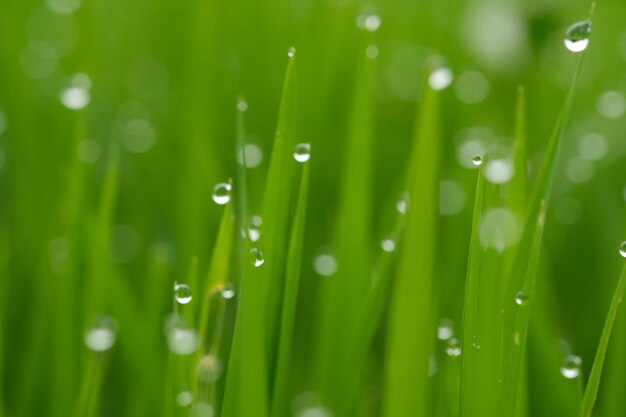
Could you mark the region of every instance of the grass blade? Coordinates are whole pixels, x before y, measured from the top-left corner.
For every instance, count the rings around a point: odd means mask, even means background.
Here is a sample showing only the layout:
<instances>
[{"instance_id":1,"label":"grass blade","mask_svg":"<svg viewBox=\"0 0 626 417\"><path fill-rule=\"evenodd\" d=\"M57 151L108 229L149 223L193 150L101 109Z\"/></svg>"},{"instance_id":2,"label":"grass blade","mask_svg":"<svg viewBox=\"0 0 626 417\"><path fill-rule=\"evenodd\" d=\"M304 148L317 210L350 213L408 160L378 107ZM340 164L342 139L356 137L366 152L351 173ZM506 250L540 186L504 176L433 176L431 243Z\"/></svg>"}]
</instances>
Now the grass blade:
<instances>
[{"instance_id":1,"label":"grass blade","mask_svg":"<svg viewBox=\"0 0 626 417\"><path fill-rule=\"evenodd\" d=\"M601 376L609 341L619 308L623 298L626 287L626 265L625 265L619 278L607 316L600 339L592 368L582 400L580 417L591 417L592 412L598 393Z\"/></svg>"},{"instance_id":2,"label":"grass blade","mask_svg":"<svg viewBox=\"0 0 626 417\"><path fill-rule=\"evenodd\" d=\"M410 161L408 189L411 200L409 206L405 233L399 249L398 262L389 315L387 357L382 415L388 417L422 417L428 415L429 394L428 365L434 342L434 335L432 294L434 277L434 264L438 207L439 128L439 93L426 86L416 122L414 143Z\"/></svg>"}]
</instances>

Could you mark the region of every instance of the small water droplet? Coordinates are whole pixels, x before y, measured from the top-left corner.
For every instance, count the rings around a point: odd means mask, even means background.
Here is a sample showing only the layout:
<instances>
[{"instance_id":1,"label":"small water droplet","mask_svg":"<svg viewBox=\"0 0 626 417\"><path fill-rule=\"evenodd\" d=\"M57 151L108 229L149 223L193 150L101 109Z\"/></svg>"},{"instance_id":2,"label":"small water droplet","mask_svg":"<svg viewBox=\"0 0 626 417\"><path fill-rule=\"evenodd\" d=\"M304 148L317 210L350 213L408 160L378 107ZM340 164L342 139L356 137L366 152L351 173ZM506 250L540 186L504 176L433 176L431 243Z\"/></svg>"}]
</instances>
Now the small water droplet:
<instances>
[{"instance_id":1,"label":"small water droplet","mask_svg":"<svg viewBox=\"0 0 626 417\"><path fill-rule=\"evenodd\" d=\"M585 50L589 43L589 39L592 29L592 25L590 19L572 24L566 31L564 42L565 47L570 51L575 52L581 52Z\"/></svg>"},{"instance_id":2,"label":"small water droplet","mask_svg":"<svg viewBox=\"0 0 626 417\"><path fill-rule=\"evenodd\" d=\"M476 335L474 335L472 339L472 346L476 349L481 349L481 344L480 344Z\"/></svg>"},{"instance_id":3,"label":"small water droplet","mask_svg":"<svg viewBox=\"0 0 626 417\"><path fill-rule=\"evenodd\" d=\"M235 295L234 283L229 282L227 283L226 283L221 291L221 296L225 299L232 299Z\"/></svg>"},{"instance_id":4,"label":"small water droplet","mask_svg":"<svg viewBox=\"0 0 626 417\"><path fill-rule=\"evenodd\" d=\"M619 252L621 256L626 258L626 241L625 241L620 244Z\"/></svg>"},{"instance_id":5,"label":"small water droplet","mask_svg":"<svg viewBox=\"0 0 626 417\"><path fill-rule=\"evenodd\" d=\"M179 406L184 407L191 405L191 404L193 400L193 395L191 391L187 390L183 390L178 393L176 397L176 401Z\"/></svg>"},{"instance_id":6,"label":"small water droplet","mask_svg":"<svg viewBox=\"0 0 626 417\"><path fill-rule=\"evenodd\" d=\"M91 350L97 352L102 352L110 349L114 344L116 340L117 325L115 319L109 316L102 316L96 320L94 324L84 335L84 344Z\"/></svg>"},{"instance_id":7,"label":"small water droplet","mask_svg":"<svg viewBox=\"0 0 626 417\"><path fill-rule=\"evenodd\" d=\"M237 110L240 112L245 112L248 108L248 104L246 100L242 99L241 99L237 101Z\"/></svg>"},{"instance_id":8,"label":"small water droplet","mask_svg":"<svg viewBox=\"0 0 626 417\"><path fill-rule=\"evenodd\" d=\"M288 49L288 53L287 53L289 58L294 58L296 53L296 49L295 47L291 47Z\"/></svg>"},{"instance_id":9,"label":"small water droplet","mask_svg":"<svg viewBox=\"0 0 626 417\"><path fill-rule=\"evenodd\" d=\"M446 348L446 354L451 357L457 357L461 355L461 346L459 340L453 337L449 339L448 344Z\"/></svg>"},{"instance_id":10,"label":"small water droplet","mask_svg":"<svg viewBox=\"0 0 626 417\"><path fill-rule=\"evenodd\" d=\"M165 320L164 331L168 347L172 352L178 355L189 355L197 350L199 342L199 338L196 331L187 327L180 316L175 314L169 314Z\"/></svg>"},{"instance_id":11,"label":"small water droplet","mask_svg":"<svg viewBox=\"0 0 626 417\"><path fill-rule=\"evenodd\" d=\"M231 184L227 183L218 183L213 189L212 198L215 203L219 205L222 205L226 204L230 201L232 188Z\"/></svg>"},{"instance_id":12,"label":"small water droplet","mask_svg":"<svg viewBox=\"0 0 626 417\"><path fill-rule=\"evenodd\" d=\"M299 162L303 163L309 160L311 155L311 147L310 143L301 143L296 145L293 155L294 159Z\"/></svg>"},{"instance_id":13,"label":"small water droplet","mask_svg":"<svg viewBox=\"0 0 626 417\"><path fill-rule=\"evenodd\" d=\"M564 357L563 363L560 369L561 374L568 379L572 379L576 378L580 375L580 371L582 363L582 359L578 356L569 354Z\"/></svg>"},{"instance_id":14,"label":"small water droplet","mask_svg":"<svg viewBox=\"0 0 626 417\"><path fill-rule=\"evenodd\" d=\"M201 381L208 384L217 381L221 376L223 371L223 367L221 361L214 355L209 354L202 357L198 365L198 376Z\"/></svg>"},{"instance_id":15,"label":"small water droplet","mask_svg":"<svg viewBox=\"0 0 626 417\"><path fill-rule=\"evenodd\" d=\"M443 90L450 86L452 82L454 77L453 72L449 68L445 67L440 67L433 70L430 74L428 80L430 87L434 90Z\"/></svg>"},{"instance_id":16,"label":"small water droplet","mask_svg":"<svg viewBox=\"0 0 626 417\"><path fill-rule=\"evenodd\" d=\"M180 304L188 304L192 299L192 294L191 290L189 286L185 284L180 284L176 283L174 286L174 297L176 301Z\"/></svg>"},{"instance_id":17,"label":"small water droplet","mask_svg":"<svg viewBox=\"0 0 626 417\"><path fill-rule=\"evenodd\" d=\"M517 292L515 296L515 303L520 306L525 305L529 298L530 297L526 294L521 290Z\"/></svg>"},{"instance_id":18,"label":"small water droplet","mask_svg":"<svg viewBox=\"0 0 626 417\"><path fill-rule=\"evenodd\" d=\"M236 157L237 161L240 165L244 165L245 161L245 168L256 168L262 163L263 159L263 152L261 148L257 145L252 143L248 143L238 148Z\"/></svg>"},{"instance_id":19,"label":"small water droplet","mask_svg":"<svg viewBox=\"0 0 626 417\"><path fill-rule=\"evenodd\" d=\"M389 253L395 251L396 247L396 240L391 237L387 237L381 241L381 246L382 250Z\"/></svg>"},{"instance_id":20,"label":"small water droplet","mask_svg":"<svg viewBox=\"0 0 626 417\"><path fill-rule=\"evenodd\" d=\"M253 248L251 249L250 250L250 263L255 267L259 267L264 264L265 261L263 253L257 248Z\"/></svg>"},{"instance_id":21,"label":"small water droplet","mask_svg":"<svg viewBox=\"0 0 626 417\"><path fill-rule=\"evenodd\" d=\"M71 86L63 90L60 95L60 99L63 105L67 108L73 110L79 110L85 108L89 103L90 99L90 95L88 90L84 88L75 86Z\"/></svg>"},{"instance_id":22,"label":"small water droplet","mask_svg":"<svg viewBox=\"0 0 626 417\"><path fill-rule=\"evenodd\" d=\"M483 159L481 155L475 155L472 159L472 163L474 166L478 166L482 165Z\"/></svg>"},{"instance_id":23,"label":"small water droplet","mask_svg":"<svg viewBox=\"0 0 626 417\"><path fill-rule=\"evenodd\" d=\"M437 329L437 338L440 340L449 340L453 335L453 324L451 320L447 319L442 319L439 324L438 328Z\"/></svg>"},{"instance_id":24,"label":"small water droplet","mask_svg":"<svg viewBox=\"0 0 626 417\"><path fill-rule=\"evenodd\" d=\"M379 49L377 45L371 44L367 46L365 50L365 54L368 59L373 59L371 60L378 58L379 54Z\"/></svg>"},{"instance_id":25,"label":"small water droplet","mask_svg":"<svg viewBox=\"0 0 626 417\"><path fill-rule=\"evenodd\" d=\"M320 275L325 276L330 276L334 274L337 270L338 266L336 258L332 255L327 253L321 253L315 257L313 263L313 267L316 272Z\"/></svg>"},{"instance_id":26,"label":"small water droplet","mask_svg":"<svg viewBox=\"0 0 626 417\"><path fill-rule=\"evenodd\" d=\"M396 210L401 214L406 214L409 202L409 194L408 192L404 192L399 199L396 204Z\"/></svg>"},{"instance_id":27,"label":"small water droplet","mask_svg":"<svg viewBox=\"0 0 626 417\"><path fill-rule=\"evenodd\" d=\"M374 12L369 11L359 15L357 18L357 25L359 28L364 29L370 32L374 32L378 30L382 22L380 16Z\"/></svg>"}]
</instances>

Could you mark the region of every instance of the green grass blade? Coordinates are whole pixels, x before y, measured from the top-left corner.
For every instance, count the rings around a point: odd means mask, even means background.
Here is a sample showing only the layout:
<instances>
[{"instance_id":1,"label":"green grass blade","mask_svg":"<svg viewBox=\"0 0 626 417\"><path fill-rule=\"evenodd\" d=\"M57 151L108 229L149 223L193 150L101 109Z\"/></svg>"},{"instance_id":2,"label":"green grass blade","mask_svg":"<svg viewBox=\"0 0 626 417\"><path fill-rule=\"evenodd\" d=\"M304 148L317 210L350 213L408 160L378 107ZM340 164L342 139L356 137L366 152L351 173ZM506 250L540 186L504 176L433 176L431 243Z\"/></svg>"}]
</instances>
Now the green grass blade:
<instances>
[{"instance_id":1,"label":"green grass blade","mask_svg":"<svg viewBox=\"0 0 626 417\"><path fill-rule=\"evenodd\" d=\"M624 294L626 287L626 265L625 265L619 278L607 316L600 339L591 372L585 390L580 413L580 417L591 417L592 412L598 393L602 371L611 334Z\"/></svg>"},{"instance_id":2,"label":"green grass blade","mask_svg":"<svg viewBox=\"0 0 626 417\"><path fill-rule=\"evenodd\" d=\"M287 416L288 403L287 398L289 390L288 381L292 342L299 286L305 223L309 176L309 164L305 163L302 172L297 203L289 243L286 264L285 287L283 297L278 347L276 370L274 377L270 417Z\"/></svg>"},{"instance_id":3,"label":"green grass blade","mask_svg":"<svg viewBox=\"0 0 626 417\"><path fill-rule=\"evenodd\" d=\"M478 288L480 275L480 268L482 261L482 251L478 239L480 218L481 220L484 195L484 186L483 170L481 166L478 175L475 198L468 262L464 302L462 332L461 377L460 386L460 416L472 415L472 406L468 403L474 399L475 383L481 370L477 365L476 350L472 348L473 339L477 331L478 323L477 304L479 300Z\"/></svg>"},{"instance_id":4,"label":"green grass blade","mask_svg":"<svg viewBox=\"0 0 626 417\"><path fill-rule=\"evenodd\" d=\"M267 416L269 412L269 382L272 371L272 361L278 325L280 298L282 294L284 267L281 261L285 256L285 250L287 243L287 215L291 200L294 165L292 154L295 145L296 125L295 98L296 94L295 57L290 57L284 81L277 128L268 175L262 214L264 231L256 245L264 255L265 263L258 268L251 266L246 257L246 264L241 286L232 350L226 384L223 417Z\"/></svg>"},{"instance_id":5,"label":"green grass blade","mask_svg":"<svg viewBox=\"0 0 626 417\"><path fill-rule=\"evenodd\" d=\"M405 233L399 250L397 271L392 296L389 317L383 404L382 415L386 417L422 417L428 415L429 394L428 367L429 357L433 349L434 338L433 300L434 264L436 240L436 227L439 203L438 192L438 170L440 149L438 92L426 87L416 122L414 143L410 161L408 189L411 200L409 206Z\"/></svg>"}]
</instances>

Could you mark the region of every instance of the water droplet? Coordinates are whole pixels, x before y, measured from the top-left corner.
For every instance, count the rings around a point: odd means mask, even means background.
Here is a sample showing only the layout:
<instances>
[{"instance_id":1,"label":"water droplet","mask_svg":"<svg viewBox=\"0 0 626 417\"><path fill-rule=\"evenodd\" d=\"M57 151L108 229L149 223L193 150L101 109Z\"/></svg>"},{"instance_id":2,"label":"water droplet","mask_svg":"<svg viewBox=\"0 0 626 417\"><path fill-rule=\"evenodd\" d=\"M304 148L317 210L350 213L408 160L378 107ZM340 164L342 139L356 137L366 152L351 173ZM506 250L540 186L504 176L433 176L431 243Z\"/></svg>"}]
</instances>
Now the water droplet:
<instances>
[{"instance_id":1,"label":"water droplet","mask_svg":"<svg viewBox=\"0 0 626 417\"><path fill-rule=\"evenodd\" d=\"M459 340L453 337L449 339L448 344L446 348L446 354L451 357L457 357L461 355L461 346Z\"/></svg>"},{"instance_id":2,"label":"water droplet","mask_svg":"<svg viewBox=\"0 0 626 417\"><path fill-rule=\"evenodd\" d=\"M327 253L323 253L316 256L313 262L313 267L316 272L320 275L325 276L330 276L334 274L337 270L338 266L336 258L332 255Z\"/></svg>"},{"instance_id":3,"label":"water droplet","mask_svg":"<svg viewBox=\"0 0 626 417\"><path fill-rule=\"evenodd\" d=\"M255 144L249 143L238 149L237 156L237 161L240 165L244 165L244 155L245 157L245 164L246 168L255 168L261 164L263 160L263 152L261 148Z\"/></svg>"},{"instance_id":4,"label":"water droplet","mask_svg":"<svg viewBox=\"0 0 626 417\"><path fill-rule=\"evenodd\" d=\"M445 67L440 67L433 70L430 74L428 80L430 87L434 90L443 90L450 86L454 78L453 73L449 68Z\"/></svg>"},{"instance_id":5,"label":"water droplet","mask_svg":"<svg viewBox=\"0 0 626 417\"><path fill-rule=\"evenodd\" d=\"M310 159L311 151L311 147L310 143L301 143L297 145L296 146L293 155L294 159L302 164Z\"/></svg>"},{"instance_id":6,"label":"water droplet","mask_svg":"<svg viewBox=\"0 0 626 417\"><path fill-rule=\"evenodd\" d=\"M494 159L489 161L486 165L485 170L485 178L490 182L494 184L504 184L510 181L513 176L514 171L512 162L507 159Z\"/></svg>"},{"instance_id":7,"label":"water droplet","mask_svg":"<svg viewBox=\"0 0 626 417\"><path fill-rule=\"evenodd\" d=\"M170 314L165 320L164 331L168 347L172 352L178 355L189 355L197 350L199 342L199 338L196 331L187 327L180 316L175 314Z\"/></svg>"},{"instance_id":8,"label":"water droplet","mask_svg":"<svg viewBox=\"0 0 626 417\"><path fill-rule=\"evenodd\" d=\"M482 165L483 159L481 155L475 155L472 159L472 163L474 166L478 166Z\"/></svg>"},{"instance_id":9,"label":"water droplet","mask_svg":"<svg viewBox=\"0 0 626 417\"><path fill-rule=\"evenodd\" d=\"M214 355L209 354L202 357L198 365L198 376L201 381L208 384L217 381L221 376L223 371L223 367L221 361Z\"/></svg>"},{"instance_id":10,"label":"water droplet","mask_svg":"<svg viewBox=\"0 0 626 417\"><path fill-rule=\"evenodd\" d=\"M525 305L529 298L530 297L526 294L521 290L517 292L515 296L515 303L520 306Z\"/></svg>"},{"instance_id":11,"label":"water droplet","mask_svg":"<svg viewBox=\"0 0 626 417\"><path fill-rule=\"evenodd\" d=\"M264 264L265 261L263 253L257 248L253 248L251 249L250 250L250 263L255 267L259 267Z\"/></svg>"},{"instance_id":12,"label":"water droplet","mask_svg":"<svg viewBox=\"0 0 626 417\"><path fill-rule=\"evenodd\" d=\"M571 25L566 31L564 42L565 47L569 50L573 52L580 52L584 51L587 47L589 43L589 37L591 33L592 29L591 20L586 20L584 21L578 22Z\"/></svg>"},{"instance_id":13,"label":"water droplet","mask_svg":"<svg viewBox=\"0 0 626 417\"><path fill-rule=\"evenodd\" d=\"M520 217L510 209L503 207L488 209L483 215L480 221L479 228L479 240L482 247L496 250L500 254L506 249L518 243L522 234L522 223Z\"/></svg>"},{"instance_id":14,"label":"water droplet","mask_svg":"<svg viewBox=\"0 0 626 417\"><path fill-rule=\"evenodd\" d=\"M174 296L176 301L180 304L188 304L192 299L192 294L191 290L189 286L185 284L180 284L176 283L174 286Z\"/></svg>"},{"instance_id":15,"label":"water droplet","mask_svg":"<svg viewBox=\"0 0 626 417\"><path fill-rule=\"evenodd\" d=\"M409 200L409 194L408 192L404 192L399 199L396 204L396 210L401 214L406 214L408 208Z\"/></svg>"},{"instance_id":16,"label":"water droplet","mask_svg":"<svg viewBox=\"0 0 626 417\"><path fill-rule=\"evenodd\" d=\"M621 256L626 258L626 241L625 241L620 244L619 252Z\"/></svg>"},{"instance_id":17,"label":"water droplet","mask_svg":"<svg viewBox=\"0 0 626 417\"><path fill-rule=\"evenodd\" d=\"M362 29L364 29L370 32L374 32L378 30L382 22L382 21L379 15L375 13L370 11L365 13L360 14L357 18L357 26Z\"/></svg>"},{"instance_id":18,"label":"water droplet","mask_svg":"<svg viewBox=\"0 0 626 417\"><path fill-rule=\"evenodd\" d=\"M477 349L481 349L481 346L476 335L473 335L472 342L472 344L473 348Z\"/></svg>"},{"instance_id":19,"label":"water droplet","mask_svg":"<svg viewBox=\"0 0 626 417\"><path fill-rule=\"evenodd\" d=\"M576 378L580 375L580 371L582 363L582 359L578 356L570 354L567 354L564 359L560 371L563 376L568 379L572 379Z\"/></svg>"},{"instance_id":20,"label":"water droplet","mask_svg":"<svg viewBox=\"0 0 626 417\"><path fill-rule=\"evenodd\" d=\"M367 46L365 50L365 54L368 59L376 59L379 55L379 49L377 45L372 44Z\"/></svg>"},{"instance_id":21,"label":"water droplet","mask_svg":"<svg viewBox=\"0 0 626 417\"><path fill-rule=\"evenodd\" d=\"M96 320L94 324L84 335L84 344L91 350L97 352L102 352L111 348L114 344L116 340L117 325L114 318L107 316L102 316Z\"/></svg>"},{"instance_id":22,"label":"water droplet","mask_svg":"<svg viewBox=\"0 0 626 417\"><path fill-rule=\"evenodd\" d=\"M294 58L296 53L296 49L295 47L291 47L288 49L288 53L287 53L289 58Z\"/></svg>"},{"instance_id":23,"label":"water droplet","mask_svg":"<svg viewBox=\"0 0 626 417\"><path fill-rule=\"evenodd\" d=\"M449 340L453 335L453 324L451 320L447 319L442 319L439 324L439 325L437 329L437 338L440 340Z\"/></svg>"},{"instance_id":24,"label":"water droplet","mask_svg":"<svg viewBox=\"0 0 626 417\"><path fill-rule=\"evenodd\" d=\"M237 110L240 112L245 112L248 108L248 102L242 99L237 101Z\"/></svg>"},{"instance_id":25,"label":"water droplet","mask_svg":"<svg viewBox=\"0 0 626 417\"><path fill-rule=\"evenodd\" d=\"M191 391L187 390L183 390L178 393L176 397L176 401L179 406L184 407L191 405L191 404L193 400L193 395Z\"/></svg>"},{"instance_id":26,"label":"water droplet","mask_svg":"<svg viewBox=\"0 0 626 417\"><path fill-rule=\"evenodd\" d=\"M607 91L598 98L596 105L597 110L600 115L608 119L616 119L621 117L626 110L626 100L623 94L617 91Z\"/></svg>"},{"instance_id":27,"label":"water droplet","mask_svg":"<svg viewBox=\"0 0 626 417\"><path fill-rule=\"evenodd\" d=\"M221 296L225 299L231 299L235 296L236 292L235 294L234 284L230 282L229 282L227 283L226 283L221 291Z\"/></svg>"},{"instance_id":28,"label":"water droplet","mask_svg":"<svg viewBox=\"0 0 626 417\"><path fill-rule=\"evenodd\" d=\"M60 95L60 99L63 105L67 108L73 110L79 110L85 108L89 103L90 99L90 95L88 90L84 88L75 86L71 86L63 90Z\"/></svg>"},{"instance_id":29,"label":"water droplet","mask_svg":"<svg viewBox=\"0 0 626 417\"><path fill-rule=\"evenodd\" d=\"M258 227L251 224L248 228L248 236L251 242L257 242L260 238L260 231Z\"/></svg>"},{"instance_id":30,"label":"water droplet","mask_svg":"<svg viewBox=\"0 0 626 417\"><path fill-rule=\"evenodd\" d=\"M390 237L387 237L381 241L381 246L382 250L389 253L395 251L396 247L396 240Z\"/></svg>"},{"instance_id":31,"label":"water droplet","mask_svg":"<svg viewBox=\"0 0 626 417\"><path fill-rule=\"evenodd\" d=\"M213 189L212 198L215 203L219 205L225 205L230 201L232 188L231 184L227 183L217 183Z\"/></svg>"}]
</instances>

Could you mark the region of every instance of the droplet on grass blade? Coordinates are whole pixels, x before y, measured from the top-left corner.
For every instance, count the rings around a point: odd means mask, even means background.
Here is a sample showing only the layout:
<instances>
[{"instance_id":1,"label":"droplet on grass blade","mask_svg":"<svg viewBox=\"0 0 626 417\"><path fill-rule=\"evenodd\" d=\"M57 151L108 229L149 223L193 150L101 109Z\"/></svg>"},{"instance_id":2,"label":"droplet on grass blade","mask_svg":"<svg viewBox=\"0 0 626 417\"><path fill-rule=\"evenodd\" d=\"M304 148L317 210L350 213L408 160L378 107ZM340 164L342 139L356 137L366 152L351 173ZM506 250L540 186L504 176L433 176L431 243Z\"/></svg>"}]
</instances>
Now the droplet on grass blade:
<instances>
[{"instance_id":1,"label":"droplet on grass blade","mask_svg":"<svg viewBox=\"0 0 626 417\"><path fill-rule=\"evenodd\" d=\"M189 355L197 350L199 342L199 338L196 331L187 327L180 316L176 314L170 314L165 318L164 331L168 347L172 352L178 355Z\"/></svg>"},{"instance_id":2,"label":"droplet on grass blade","mask_svg":"<svg viewBox=\"0 0 626 417\"><path fill-rule=\"evenodd\" d=\"M451 357L457 357L461 355L461 346L459 340L453 337L448 340L448 344L446 348L446 354Z\"/></svg>"},{"instance_id":3,"label":"droplet on grass blade","mask_svg":"<svg viewBox=\"0 0 626 417\"><path fill-rule=\"evenodd\" d=\"M454 334L453 329L453 324L451 320L449 319L445 319L445 318L441 320L437 329L437 338L440 340L449 340L453 335Z\"/></svg>"},{"instance_id":4,"label":"droplet on grass blade","mask_svg":"<svg viewBox=\"0 0 626 417\"><path fill-rule=\"evenodd\" d=\"M581 52L585 50L589 43L589 39L592 29L592 25L590 20L585 20L572 24L566 31L564 41L564 45L569 51L576 52Z\"/></svg>"},{"instance_id":5,"label":"droplet on grass blade","mask_svg":"<svg viewBox=\"0 0 626 417\"><path fill-rule=\"evenodd\" d=\"M176 283L174 286L174 297L176 301L180 304L188 304L192 299L192 292L189 286L185 284L180 284Z\"/></svg>"},{"instance_id":6,"label":"droplet on grass blade","mask_svg":"<svg viewBox=\"0 0 626 417\"><path fill-rule=\"evenodd\" d=\"M248 109L248 105L247 101L241 99L237 101L237 110L240 112L244 112Z\"/></svg>"},{"instance_id":7,"label":"droplet on grass blade","mask_svg":"<svg viewBox=\"0 0 626 417\"><path fill-rule=\"evenodd\" d=\"M564 357L563 363L560 369L560 373L567 379L575 379L580 375L580 371L582 363L582 359L578 356L569 354Z\"/></svg>"},{"instance_id":8,"label":"droplet on grass blade","mask_svg":"<svg viewBox=\"0 0 626 417\"><path fill-rule=\"evenodd\" d=\"M193 400L193 395L191 391L187 390L183 390L178 393L176 397L176 401L179 406L184 407L191 405L191 404Z\"/></svg>"},{"instance_id":9,"label":"droplet on grass blade","mask_svg":"<svg viewBox=\"0 0 626 417\"><path fill-rule=\"evenodd\" d=\"M395 239L391 237L387 237L381 241L381 246L382 250L389 253L395 251L396 247L396 243Z\"/></svg>"},{"instance_id":10,"label":"droplet on grass blade","mask_svg":"<svg viewBox=\"0 0 626 417\"><path fill-rule=\"evenodd\" d=\"M90 99L90 95L88 90L81 87L72 86L63 90L60 95L60 99L63 105L67 108L71 110L79 110L85 108L89 103Z\"/></svg>"},{"instance_id":11,"label":"droplet on grass blade","mask_svg":"<svg viewBox=\"0 0 626 417\"><path fill-rule=\"evenodd\" d=\"M223 367L221 361L214 355L209 354L202 357L198 365L198 376L201 382L209 384L217 381L221 376L223 371Z\"/></svg>"},{"instance_id":12,"label":"droplet on grass blade","mask_svg":"<svg viewBox=\"0 0 626 417\"><path fill-rule=\"evenodd\" d=\"M225 205L230 201L232 188L231 184L227 183L217 183L213 189L212 198L215 203L219 205Z\"/></svg>"},{"instance_id":13,"label":"droplet on grass blade","mask_svg":"<svg viewBox=\"0 0 626 417\"><path fill-rule=\"evenodd\" d=\"M257 248L253 248L251 249L250 250L250 254L249 258L250 262L254 267L258 267L262 266L265 261L263 253Z\"/></svg>"},{"instance_id":14,"label":"droplet on grass blade","mask_svg":"<svg viewBox=\"0 0 626 417\"><path fill-rule=\"evenodd\" d=\"M482 165L483 159L482 155L475 155L472 159L472 163L474 166L478 166Z\"/></svg>"},{"instance_id":15,"label":"droplet on grass blade","mask_svg":"<svg viewBox=\"0 0 626 417\"><path fill-rule=\"evenodd\" d=\"M295 47L291 47L288 49L288 53L287 53L289 58L294 58L296 53L296 49Z\"/></svg>"},{"instance_id":16,"label":"droplet on grass blade","mask_svg":"<svg viewBox=\"0 0 626 417\"><path fill-rule=\"evenodd\" d=\"M379 15L372 11L368 11L359 15L357 18L357 26L362 29L364 29L370 32L374 32L378 30L382 22L382 21Z\"/></svg>"},{"instance_id":17,"label":"droplet on grass blade","mask_svg":"<svg viewBox=\"0 0 626 417\"><path fill-rule=\"evenodd\" d=\"M313 265L314 270L320 275L325 276L330 276L334 274L337 270L338 266L336 258L332 255L327 253L321 253L314 258Z\"/></svg>"},{"instance_id":18,"label":"droplet on grass blade","mask_svg":"<svg viewBox=\"0 0 626 417\"><path fill-rule=\"evenodd\" d=\"M408 208L409 202L409 193L407 192L403 192L400 198L396 203L396 210L401 214L406 214Z\"/></svg>"},{"instance_id":19,"label":"droplet on grass blade","mask_svg":"<svg viewBox=\"0 0 626 417\"><path fill-rule=\"evenodd\" d=\"M114 344L116 340L117 325L114 318L107 316L103 316L98 318L92 327L84 334L84 343L89 349L95 352L102 352L110 349Z\"/></svg>"},{"instance_id":20,"label":"droplet on grass blade","mask_svg":"<svg viewBox=\"0 0 626 417\"><path fill-rule=\"evenodd\" d=\"M294 159L298 162L303 163L309 160L311 155L311 147L310 143L301 143L296 145L293 155Z\"/></svg>"},{"instance_id":21,"label":"droplet on grass blade","mask_svg":"<svg viewBox=\"0 0 626 417\"><path fill-rule=\"evenodd\" d=\"M515 303L520 306L524 305L527 302L529 298L530 297L521 290L517 292L515 296Z\"/></svg>"},{"instance_id":22,"label":"droplet on grass blade","mask_svg":"<svg viewBox=\"0 0 626 417\"><path fill-rule=\"evenodd\" d=\"M620 244L619 252L621 256L626 258L626 241L625 241Z\"/></svg>"},{"instance_id":23,"label":"droplet on grass blade","mask_svg":"<svg viewBox=\"0 0 626 417\"><path fill-rule=\"evenodd\" d=\"M225 299L231 299L235 296L236 292L235 294L234 284L230 282L229 282L227 283L226 283L221 291L221 296Z\"/></svg>"},{"instance_id":24,"label":"droplet on grass blade","mask_svg":"<svg viewBox=\"0 0 626 417\"><path fill-rule=\"evenodd\" d=\"M449 68L445 67L440 67L433 70L430 74L428 80L430 87L434 90L443 90L450 86L454 78L453 73Z\"/></svg>"},{"instance_id":25,"label":"droplet on grass blade","mask_svg":"<svg viewBox=\"0 0 626 417\"><path fill-rule=\"evenodd\" d=\"M237 154L237 161L240 165L244 165L244 157L245 159L245 168L256 168L262 163L263 159L263 152L261 148L256 144L248 143L239 148Z\"/></svg>"}]
</instances>

